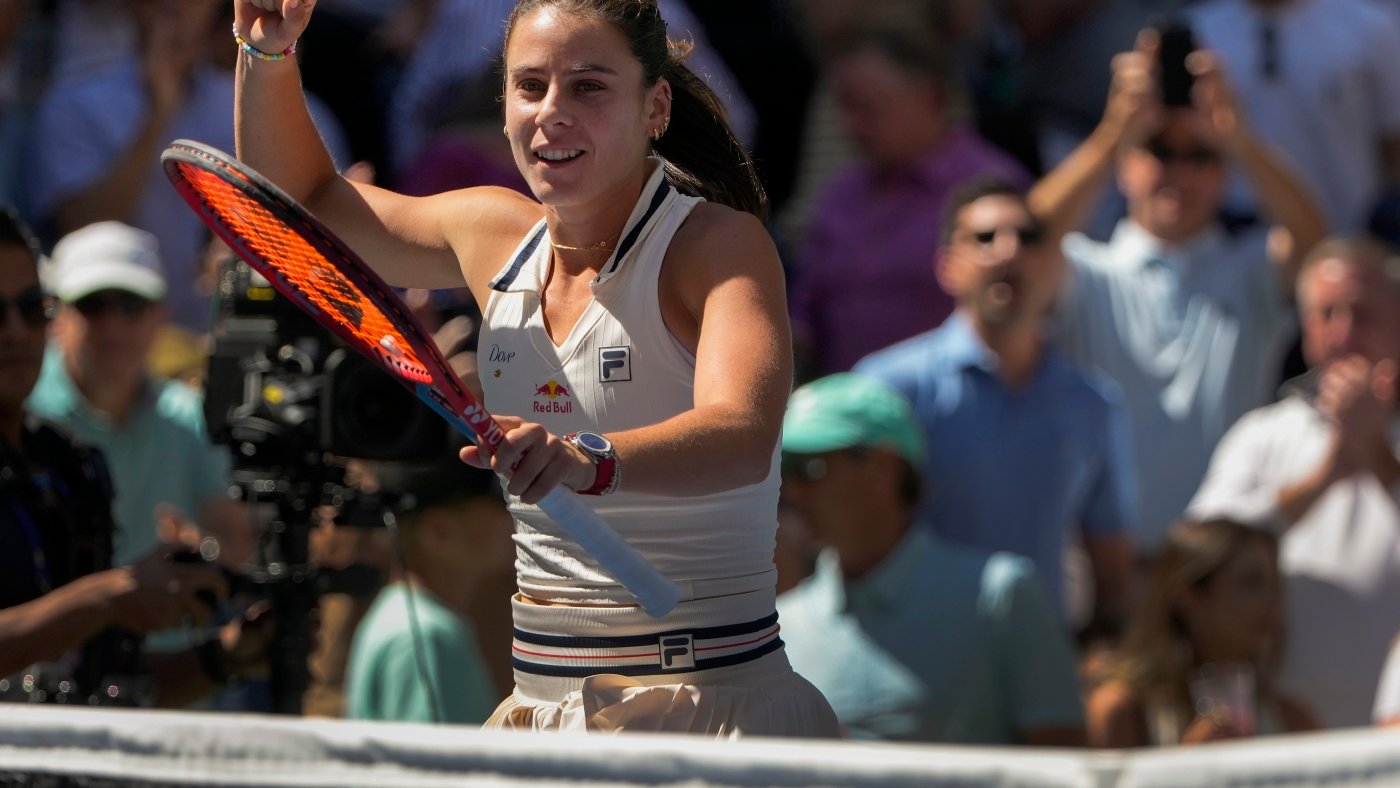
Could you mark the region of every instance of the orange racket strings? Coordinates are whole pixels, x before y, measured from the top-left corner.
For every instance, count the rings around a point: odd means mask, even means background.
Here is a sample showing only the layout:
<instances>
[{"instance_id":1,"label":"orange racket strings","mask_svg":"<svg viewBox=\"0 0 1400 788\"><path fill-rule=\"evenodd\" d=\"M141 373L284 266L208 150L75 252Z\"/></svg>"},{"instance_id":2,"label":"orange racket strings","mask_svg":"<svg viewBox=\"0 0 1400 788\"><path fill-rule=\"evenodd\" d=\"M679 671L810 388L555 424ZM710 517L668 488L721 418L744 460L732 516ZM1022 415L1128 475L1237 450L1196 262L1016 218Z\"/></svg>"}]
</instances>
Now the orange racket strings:
<instances>
[{"instance_id":1,"label":"orange racket strings","mask_svg":"<svg viewBox=\"0 0 1400 788\"><path fill-rule=\"evenodd\" d=\"M182 162L177 165L186 180L224 227L317 308L328 315L362 346L371 348L387 367L406 379L430 384L434 379L404 335L381 309L343 276L325 256L305 239L291 230L261 203L215 173Z\"/></svg>"}]
</instances>

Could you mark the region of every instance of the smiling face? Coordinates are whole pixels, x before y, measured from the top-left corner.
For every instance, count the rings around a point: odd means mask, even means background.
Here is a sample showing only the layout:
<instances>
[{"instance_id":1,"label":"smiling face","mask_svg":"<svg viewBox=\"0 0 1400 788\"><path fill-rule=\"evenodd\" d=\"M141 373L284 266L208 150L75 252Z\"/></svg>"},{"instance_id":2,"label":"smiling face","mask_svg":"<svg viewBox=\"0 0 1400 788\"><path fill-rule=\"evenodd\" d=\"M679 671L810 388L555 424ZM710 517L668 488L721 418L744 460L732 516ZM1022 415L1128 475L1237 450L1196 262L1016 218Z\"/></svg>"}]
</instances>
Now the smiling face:
<instances>
[{"instance_id":1,"label":"smiling face","mask_svg":"<svg viewBox=\"0 0 1400 788\"><path fill-rule=\"evenodd\" d=\"M611 195L628 189L639 190L646 173L646 158L650 151L649 134L664 123L670 112L669 86L663 79L648 87L641 66L621 31L608 22L544 6L515 20L505 52L504 102L506 129L517 166L538 199L554 209L576 205L607 204ZM623 200L629 210L632 199Z\"/></svg>"}]
</instances>

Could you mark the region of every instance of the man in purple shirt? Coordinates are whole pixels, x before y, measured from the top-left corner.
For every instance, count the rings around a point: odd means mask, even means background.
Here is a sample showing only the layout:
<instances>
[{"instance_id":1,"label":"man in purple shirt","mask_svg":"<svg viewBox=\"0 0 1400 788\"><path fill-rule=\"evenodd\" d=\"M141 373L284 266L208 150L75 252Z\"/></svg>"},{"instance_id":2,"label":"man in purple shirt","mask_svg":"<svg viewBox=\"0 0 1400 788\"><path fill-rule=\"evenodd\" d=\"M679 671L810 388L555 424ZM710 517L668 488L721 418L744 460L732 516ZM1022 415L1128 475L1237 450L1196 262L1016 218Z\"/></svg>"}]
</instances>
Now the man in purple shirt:
<instances>
[{"instance_id":1,"label":"man in purple shirt","mask_svg":"<svg viewBox=\"0 0 1400 788\"><path fill-rule=\"evenodd\" d=\"M831 60L832 78L845 129L862 158L836 174L824 188L794 267L790 303L802 375L811 376L846 370L867 353L938 326L953 308L952 299L939 287L934 274L934 260L947 198L954 189L973 178L993 175L1025 187L1029 177L1015 161L951 119L950 66L943 54L920 41L892 32L863 32L851 37Z\"/></svg>"}]
</instances>

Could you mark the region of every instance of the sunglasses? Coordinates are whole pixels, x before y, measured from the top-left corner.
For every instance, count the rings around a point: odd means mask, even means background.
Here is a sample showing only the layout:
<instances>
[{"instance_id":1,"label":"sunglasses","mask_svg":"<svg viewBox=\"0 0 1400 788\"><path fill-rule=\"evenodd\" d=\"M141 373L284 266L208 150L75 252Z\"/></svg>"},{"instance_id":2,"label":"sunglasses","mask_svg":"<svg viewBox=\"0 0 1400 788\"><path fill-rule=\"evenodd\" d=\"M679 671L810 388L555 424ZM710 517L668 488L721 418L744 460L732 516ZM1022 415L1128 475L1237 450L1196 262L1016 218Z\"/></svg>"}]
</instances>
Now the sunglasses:
<instances>
[{"instance_id":1,"label":"sunglasses","mask_svg":"<svg viewBox=\"0 0 1400 788\"><path fill-rule=\"evenodd\" d=\"M1039 245L1044 238L1044 229L1038 224L1031 224L1022 226L1008 226L972 231L967 234L975 243L981 246L991 246L1002 233L1014 233L1020 245L1024 247Z\"/></svg>"},{"instance_id":2,"label":"sunglasses","mask_svg":"<svg viewBox=\"0 0 1400 788\"><path fill-rule=\"evenodd\" d=\"M0 296L0 325L8 321L10 308L15 309L23 323L30 328L39 328L45 326L53 316L53 306L51 301L38 286L23 290L11 299Z\"/></svg>"},{"instance_id":3,"label":"sunglasses","mask_svg":"<svg viewBox=\"0 0 1400 788\"><path fill-rule=\"evenodd\" d=\"M783 479L808 483L821 481L829 474L829 454L844 454L858 459L869 454L869 450L862 447L854 447L822 454L783 453L780 466Z\"/></svg>"},{"instance_id":4,"label":"sunglasses","mask_svg":"<svg viewBox=\"0 0 1400 788\"><path fill-rule=\"evenodd\" d=\"M79 313L88 318L95 317L115 308L126 319L141 316L150 306L152 302L133 293L119 290L109 290L91 294L75 301L72 305Z\"/></svg>"},{"instance_id":5,"label":"sunglasses","mask_svg":"<svg viewBox=\"0 0 1400 788\"><path fill-rule=\"evenodd\" d=\"M1158 142L1154 142L1145 146L1145 150L1154 158L1163 164L1184 163L1199 167L1213 165L1221 162L1221 156L1219 152L1205 147L1195 147L1180 149Z\"/></svg>"}]
</instances>

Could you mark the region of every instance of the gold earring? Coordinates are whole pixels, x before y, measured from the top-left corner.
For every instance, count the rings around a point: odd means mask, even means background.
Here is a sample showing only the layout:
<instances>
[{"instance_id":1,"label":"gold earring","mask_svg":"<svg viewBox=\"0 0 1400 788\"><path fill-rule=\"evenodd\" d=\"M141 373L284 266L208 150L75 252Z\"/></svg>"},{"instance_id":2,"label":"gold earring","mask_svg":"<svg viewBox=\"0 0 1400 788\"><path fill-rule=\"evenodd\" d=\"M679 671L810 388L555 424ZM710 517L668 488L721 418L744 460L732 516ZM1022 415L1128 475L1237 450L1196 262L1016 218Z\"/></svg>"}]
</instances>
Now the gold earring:
<instances>
[{"instance_id":1,"label":"gold earring","mask_svg":"<svg viewBox=\"0 0 1400 788\"><path fill-rule=\"evenodd\" d=\"M508 138L509 138L509 132L508 127L504 126L502 130L504 135Z\"/></svg>"},{"instance_id":2,"label":"gold earring","mask_svg":"<svg viewBox=\"0 0 1400 788\"><path fill-rule=\"evenodd\" d=\"M651 132L650 136L653 141L659 141L662 136L664 132L664 128L658 127Z\"/></svg>"}]
</instances>

